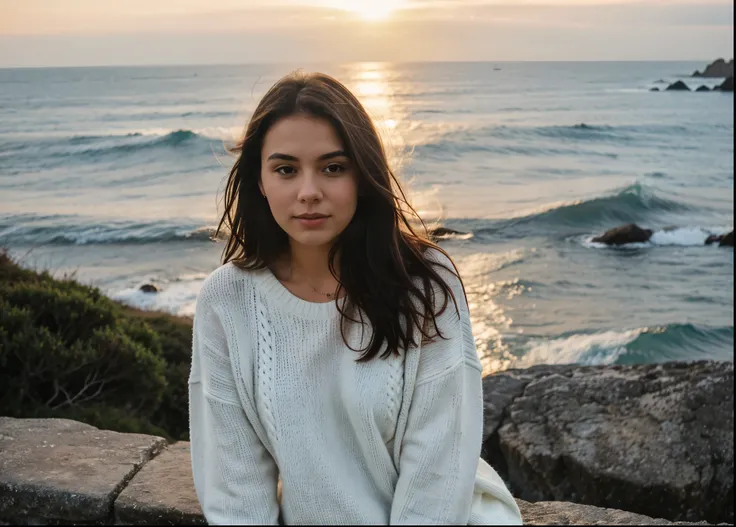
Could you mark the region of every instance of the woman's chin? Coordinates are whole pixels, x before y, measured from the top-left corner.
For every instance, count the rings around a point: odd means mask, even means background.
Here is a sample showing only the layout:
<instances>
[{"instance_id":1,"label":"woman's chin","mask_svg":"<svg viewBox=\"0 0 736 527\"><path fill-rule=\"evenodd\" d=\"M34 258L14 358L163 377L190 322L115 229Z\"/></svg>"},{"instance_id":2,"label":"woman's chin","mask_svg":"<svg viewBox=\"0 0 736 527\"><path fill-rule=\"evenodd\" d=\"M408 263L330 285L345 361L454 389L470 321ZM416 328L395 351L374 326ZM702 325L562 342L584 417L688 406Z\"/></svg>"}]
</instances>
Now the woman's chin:
<instances>
[{"instance_id":1,"label":"woman's chin","mask_svg":"<svg viewBox=\"0 0 736 527\"><path fill-rule=\"evenodd\" d=\"M331 244L337 237L337 235L331 232L322 232L315 231L311 232L305 232L289 233L291 240L299 245L311 247L317 247Z\"/></svg>"}]
</instances>

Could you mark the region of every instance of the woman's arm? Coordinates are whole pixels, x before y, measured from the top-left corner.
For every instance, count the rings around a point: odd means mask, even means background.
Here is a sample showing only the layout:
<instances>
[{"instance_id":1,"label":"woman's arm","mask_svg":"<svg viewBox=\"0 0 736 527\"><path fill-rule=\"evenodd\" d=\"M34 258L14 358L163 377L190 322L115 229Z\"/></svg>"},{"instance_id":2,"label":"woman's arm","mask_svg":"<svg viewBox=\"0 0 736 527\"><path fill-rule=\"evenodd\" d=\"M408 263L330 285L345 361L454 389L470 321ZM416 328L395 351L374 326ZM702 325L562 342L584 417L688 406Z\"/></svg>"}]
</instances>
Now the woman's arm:
<instances>
[{"instance_id":1,"label":"woman's arm","mask_svg":"<svg viewBox=\"0 0 736 527\"><path fill-rule=\"evenodd\" d=\"M229 357L225 333L219 318L211 305L210 284L206 281L199 296L194 320L192 365L189 382L190 428L192 470L196 492L205 517L209 524L278 524L279 506L277 499L278 470L274 461L256 434L243 409L238 395Z\"/></svg>"},{"instance_id":2,"label":"woman's arm","mask_svg":"<svg viewBox=\"0 0 736 527\"><path fill-rule=\"evenodd\" d=\"M446 272L439 270L455 293L459 314L450 297L446 310L437 320L438 327L447 340L437 338L433 343L423 346L406 429L401 448L399 474L391 510L390 524L445 524L466 525L469 520L475 480L482 440L482 415L483 409L481 375L482 368L476 352L467 305L462 287L458 279ZM441 256L441 261L452 268L447 259ZM441 293L436 294L438 301L442 298Z\"/></svg>"}]
</instances>

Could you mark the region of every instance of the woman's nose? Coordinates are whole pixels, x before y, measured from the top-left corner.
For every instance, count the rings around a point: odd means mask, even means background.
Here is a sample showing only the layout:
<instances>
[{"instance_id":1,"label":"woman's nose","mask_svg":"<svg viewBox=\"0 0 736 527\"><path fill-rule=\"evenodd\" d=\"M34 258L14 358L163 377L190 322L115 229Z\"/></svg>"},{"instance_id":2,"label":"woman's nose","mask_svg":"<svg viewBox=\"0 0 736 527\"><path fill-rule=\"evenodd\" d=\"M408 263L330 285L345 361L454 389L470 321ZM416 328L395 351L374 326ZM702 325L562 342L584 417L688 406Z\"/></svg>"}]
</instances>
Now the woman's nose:
<instances>
[{"instance_id":1,"label":"woman's nose","mask_svg":"<svg viewBox=\"0 0 736 527\"><path fill-rule=\"evenodd\" d=\"M304 202L311 202L320 200L323 197L315 174L305 173L301 179L298 196L299 201Z\"/></svg>"}]
</instances>

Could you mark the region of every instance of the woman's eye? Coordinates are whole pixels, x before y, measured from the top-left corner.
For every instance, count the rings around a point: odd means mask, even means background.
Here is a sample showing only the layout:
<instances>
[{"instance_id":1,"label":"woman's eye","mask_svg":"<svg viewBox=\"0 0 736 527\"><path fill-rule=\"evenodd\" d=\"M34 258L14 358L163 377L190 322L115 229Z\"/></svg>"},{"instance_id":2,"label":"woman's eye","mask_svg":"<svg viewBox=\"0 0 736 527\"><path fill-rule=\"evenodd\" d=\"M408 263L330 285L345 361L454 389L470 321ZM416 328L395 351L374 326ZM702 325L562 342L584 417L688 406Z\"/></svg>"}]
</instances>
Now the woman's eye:
<instances>
[{"instance_id":1,"label":"woman's eye","mask_svg":"<svg viewBox=\"0 0 736 527\"><path fill-rule=\"evenodd\" d=\"M283 166L276 168L276 172L283 175L293 175L295 171L293 167L289 166Z\"/></svg>"},{"instance_id":2,"label":"woman's eye","mask_svg":"<svg viewBox=\"0 0 736 527\"><path fill-rule=\"evenodd\" d=\"M342 165L335 163L334 163L325 167L325 171L330 174L338 174L344 171L344 167Z\"/></svg>"}]
</instances>

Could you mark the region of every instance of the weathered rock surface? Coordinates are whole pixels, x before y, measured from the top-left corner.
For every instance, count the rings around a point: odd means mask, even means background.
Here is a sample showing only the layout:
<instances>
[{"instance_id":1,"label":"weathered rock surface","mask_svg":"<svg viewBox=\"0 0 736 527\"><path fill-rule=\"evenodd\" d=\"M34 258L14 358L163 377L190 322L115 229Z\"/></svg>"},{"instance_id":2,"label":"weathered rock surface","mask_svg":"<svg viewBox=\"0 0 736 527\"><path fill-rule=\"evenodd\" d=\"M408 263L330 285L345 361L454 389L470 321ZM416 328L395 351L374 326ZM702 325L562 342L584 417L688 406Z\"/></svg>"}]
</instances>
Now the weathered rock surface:
<instances>
[{"instance_id":1,"label":"weathered rock surface","mask_svg":"<svg viewBox=\"0 0 736 527\"><path fill-rule=\"evenodd\" d=\"M659 365L615 366L539 366L523 370L513 370L485 377L484 384L486 438L483 454L506 480L515 496L532 501L568 501L626 510L657 518L688 521L733 522L733 362L704 361L695 363L667 363Z\"/></svg>"},{"instance_id":2,"label":"weathered rock surface","mask_svg":"<svg viewBox=\"0 0 736 527\"><path fill-rule=\"evenodd\" d=\"M676 81L676 82L669 85L666 89L666 91L691 91L689 87L682 81Z\"/></svg>"},{"instance_id":3,"label":"weathered rock surface","mask_svg":"<svg viewBox=\"0 0 736 527\"><path fill-rule=\"evenodd\" d=\"M727 78L726 78L722 84L717 87L718 90L724 92L733 92L734 90L734 80L732 76Z\"/></svg>"},{"instance_id":4,"label":"weathered rock surface","mask_svg":"<svg viewBox=\"0 0 736 527\"><path fill-rule=\"evenodd\" d=\"M156 437L103 431L81 423L59 419L22 419L0 418L0 524L106 523L143 525L162 524L204 525L205 521L198 503L191 474L189 443L182 442L162 448L163 440ZM531 503L517 499L524 523L529 525L570 524L590 525L603 524L671 525L669 521L618 510L561 502L545 502ZM495 377L508 380L490 384L498 389L486 393L498 403L490 406L499 424L507 406L523 394L526 385L545 378L551 374L573 376L576 366L553 366L506 372Z\"/></svg>"},{"instance_id":5,"label":"weathered rock surface","mask_svg":"<svg viewBox=\"0 0 736 527\"><path fill-rule=\"evenodd\" d=\"M543 502L531 503L516 499L522 514L524 525L708 525L708 522L673 522L663 519L655 519L647 516L620 510L563 502Z\"/></svg>"},{"instance_id":6,"label":"weathered rock surface","mask_svg":"<svg viewBox=\"0 0 736 527\"><path fill-rule=\"evenodd\" d=\"M189 442L178 442L168 448L146 464L118 497L115 503L115 516L117 523L147 525L200 525L205 524L193 484L190 459Z\"/></svg>"},{"instance_id":7,"label":"weathered rock surface","mask_svg":"<svg viewBox=\"0 0 736 527\"><path fill-rule=\"evenodd\" d=\"M622 245L630 243L638 243L647 242L651 237L654 232L650 229L644 229L635 224L627 224L609 230L599 236L592 239L593 242L602 243L609 245Z\"/></svg>"},{"instance_id":8,"label":"weathered rock surface","mask_svg":"<svg viewBox=\"0 0 736 527\"><path fill-rule=\"evenodd\" d=\"M692 76L695 77L723 78L728 77L732 77L734 74L734 63L733 59L727 62L723 59L719 58L712 63L706 66L703 72L695 71Z\"/></svg>"},{"instance_id":9,"label":"weathered rock surface","mask_svg":"<svg viewBox=\"0 0 736 527\"><path fill-rule=\"evenodd\" d=\"M158 437L136 434L125 434L98 429L89 425L65 419L17 419L0 416L0 520L26 523L45 522L77 523L109 521L114 500L127 482L144 463L164 447L165 440Z\"/></svg>"}]
</instances>

